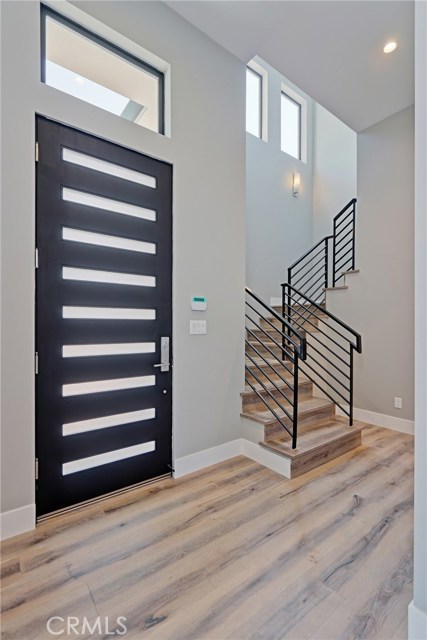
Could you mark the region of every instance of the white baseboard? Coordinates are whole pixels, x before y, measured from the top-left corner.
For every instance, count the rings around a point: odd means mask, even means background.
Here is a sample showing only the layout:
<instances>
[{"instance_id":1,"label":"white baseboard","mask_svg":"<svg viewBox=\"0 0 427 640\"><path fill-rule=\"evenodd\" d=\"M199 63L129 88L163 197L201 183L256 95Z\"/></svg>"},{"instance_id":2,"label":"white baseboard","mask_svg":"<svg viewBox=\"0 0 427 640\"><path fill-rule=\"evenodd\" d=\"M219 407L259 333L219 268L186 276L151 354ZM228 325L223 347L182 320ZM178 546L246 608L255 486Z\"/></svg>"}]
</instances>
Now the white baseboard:
<instances>
[{"instance_id":1,"label":"white baseboard","mask_svg":"<svg viewBox=\"0 0 427 640\"><path fill-rule=\"evenodd\" d=\"M290 479L290 463L287 459L268 451L259 445L248 440L241 438L176 459L174 466L175 470L174 477L179 478L183 476L237 456L243 455L256 462Z\"/></svg>"},{"instance_id":2,"label":"white baseboard","mask_svg":"<svg viewBox=\"0 0 427 640\"><path fill-rule=\"evenodd\" d=\"M387 415L356 408L353 409L354 419L374 425L379 426L404 433L414 435L414 421L409 420ZM337 406L336 411L337 415L346 416Z\"/></svg>"},{"instance_id":3,"label":"white baseboard","mask_svg":"<svg viewBox=\"0 0 427 640\"><path fill-rule=\"evenodd\" d=\"M241 445L240 438L232 441L179 458L175 459L174 464L174 477L178 478L212 465L219 463L236 456L241 455Z\"/></svg>"},{"instance_id":4,"label":"white baseboard","mask_svg":"<svg viewBox=\"0 0 427 640\"><path fill-rule=\"evenodd\" d=\"M282 304L282 299L279 297L271 297L270 300L270 306L281 306Z\"/></svg>"},{"instance_id":5,"label":"white baseboard","mask_svg":"<svg viewBox=\"0 0 427 640\"><path fill-rule=\"evenodd\" d=\"M0 539L4 540L5 539L34 529L36 522L36 513L35 504L30 504L23 507L8 511L0 514Z\"/></svg>"},{"instance_id":6,"label":"white baseboard","mask_svg":"<svg viewBox=\"0 0 427 640\"><path fill-rule=\"evenodd\" d=\"M286 458L271 452L259 445L245 439L241 439L242 454L260 464L288 478L291 478L291 468L290 461Z\"/></svg>"},{"instance_id":7,"label":"white baseboard","mask_svg":"<svg viewBox=\"0 0 427 640\"><path fill-rule=\"evenodd\" d=\"M423 611L415 606L412 600L408 607L408 640L427 640L427 614Z\"/></svg>"}]
</instances>

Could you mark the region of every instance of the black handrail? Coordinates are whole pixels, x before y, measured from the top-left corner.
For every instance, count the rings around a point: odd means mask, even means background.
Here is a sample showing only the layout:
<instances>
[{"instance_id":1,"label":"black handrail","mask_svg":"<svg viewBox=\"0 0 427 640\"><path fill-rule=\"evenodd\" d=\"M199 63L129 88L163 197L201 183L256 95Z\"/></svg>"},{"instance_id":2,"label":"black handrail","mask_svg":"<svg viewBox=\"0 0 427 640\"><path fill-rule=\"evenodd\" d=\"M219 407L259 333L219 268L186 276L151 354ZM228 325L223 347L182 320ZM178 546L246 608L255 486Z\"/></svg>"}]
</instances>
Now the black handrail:
<instances>
[{"instance_id":1,"label":"black handrail","mask_svg":"<svg viewBox=\"0 0 427 640\"><path fill-rule=\"evenodd\" d=\"M246 357L250 364L245 364L245 380L247 385L267 408L275 419L292 438L292 448L296 448L298 429L298 390L299 360L305 361L307 356L306 345L306 337L290 322L268 305L258 296L246 287L246 336L245 340L246 348ZM279 377L286 386L285 390L273 379L270 372ZM292 383L285 379L278 367L292 376ZM269 330L263 329L262 322L266 322ZM279 322L279 327L272 323L274 319ZM270 334L277 331L277 339ZM254 318L250 312L257 315ZM253 327L257 328L256 332Z\"/></svg>"},{"instance_id":2,"label":"black handrail","mask_svg":"<svg viewBox=\"0 0 427 640\"><path fill-rule=\"evenodd\" d=\"M310 306L314 307L323 315L328 317L334 321L351 334L356 338L356 344L352 345L355 350L359 353L363 352L362 351L361 340L361 335L357 332L355 330L329 311L324 307L318 304L312 300L303 293L288 283L282 283L282 289L286 288L294 291L297 296L304 299ZM338 334L343 338L342 334ZM286 316L284 313L285 318L286 320ZM335 330L336 334L338 332Z\"/></svg>"},{"instance_id":3,"label":"black handrail","mask_svg":"<svg viewBox=\"0 0 427 640\"><path fill-rule=\"evenodd\" d=\"M300 364L300 369L309 379L316 386L349 417L350 426L353 424L353 353L362 353L362 344L361 335L352 328L300 290L288 283L282 283L282 312L285 319L289 324L293 324L298 330L304 331L304 324L308 324L316 330L323 339L311 332L306 333L308 353L308 358ZM338 346L348 357L348 362L336 352ZM313 344L314 340L320 343L322 350ZM324 323L328 330L323 330L319 325ZM343 364L345 369L337 365L338 361Z\"/></svg>"}]
</instances>

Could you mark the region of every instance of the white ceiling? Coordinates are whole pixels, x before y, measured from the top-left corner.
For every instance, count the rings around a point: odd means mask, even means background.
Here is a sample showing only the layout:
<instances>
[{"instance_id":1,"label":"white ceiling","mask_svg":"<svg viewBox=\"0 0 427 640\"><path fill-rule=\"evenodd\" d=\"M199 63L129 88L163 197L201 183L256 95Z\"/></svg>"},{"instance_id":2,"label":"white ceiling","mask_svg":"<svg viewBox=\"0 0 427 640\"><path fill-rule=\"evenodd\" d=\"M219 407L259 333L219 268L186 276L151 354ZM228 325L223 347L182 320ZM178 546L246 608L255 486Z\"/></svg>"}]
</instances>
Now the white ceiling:
<instances>
[{"instance_id":1,"label":"white ceiling","mask_svg":"<svg viewBox=\"0 0 427 640\"><path fill-rule=\"evenodd\" d=\"M356 131L360 131L414 103L414 2L410 0L248 0L170 0L165 3L176 12L244 62L258 55ZM395 52L386 56L381 49L389 39L395 39L399 46Z\"/></svg>"}]
</instances>

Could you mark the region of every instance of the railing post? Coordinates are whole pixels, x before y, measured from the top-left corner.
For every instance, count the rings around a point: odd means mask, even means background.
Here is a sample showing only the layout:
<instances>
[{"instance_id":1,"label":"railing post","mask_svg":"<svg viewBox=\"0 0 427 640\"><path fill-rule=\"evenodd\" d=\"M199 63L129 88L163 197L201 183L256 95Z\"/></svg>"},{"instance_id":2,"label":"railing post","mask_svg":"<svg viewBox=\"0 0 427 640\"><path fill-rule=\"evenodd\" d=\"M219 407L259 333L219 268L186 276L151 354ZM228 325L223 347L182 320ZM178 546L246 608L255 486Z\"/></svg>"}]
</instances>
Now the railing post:
<instances>
[{"instance_id":1,"label":"railing post","mask_svg":"<svg viewBox=\"0 0 427 640\"><path fill-rule=\"evenodd\" d=\"M350 345L350 369L349 373L350 377L350 387L349 392L350 396L349 417L349 426L353 426L353 354L354 350L353 346Z\"/></svg>"},{"instance_id":2,"label":"railing post","mask_svg":"<svg viewBox=\"0 0 427 640\"><path fill-rule=\"evenodd\" d=\"M355 247L356 227L356 204L354 201L353 206L353 228L352 249L352 270L355 270Z\"/></svg>"},{"instance_id":3,"label":"railing post","mask_svg":"<svg viewBox=\"0 0 427 640\"><path fill-rule=\"evenodd\" d=\"M286 327L284 322L282 322L282 360L285 360L285 338L284 336ZM286 285L282 284L282 317L285 318L285 286ZM288 275L290 270L288 268ZM289 274L288 277L289 279Z\"/></svg>"},{"instance_id":4,"label":"railing post","mask_svg":"<svg viewBox=\"0 0 427 640\"><path fill-rule=\"evenodd\" d=\"M333 246L332 267L332 286L335 287L336 283L336 274L335 270L336 262L336 222L334 219L333 228Z\"/></svg>"},{"instance_id":5,"label":"railing post","mask_svg":"<svg viewBox=\"0 0 427 640\"><path fill-rule=\"evenodd\" d=\"M325 288L328 288L329 284L329 238L325 236Z\"/></svg>"},{"instance_id":6,"label":"railing post","mask_svg":"<svg viewBox=\"0 0 427 640\"><path fill-rule=\"evenodd\" d=\"M290 295L285 293L286 284L282 284L282 317L289 322L291 322L290 311ZM285 334L291 336L291 331L289 327L285 327L285 323L282 323L282 360L286 360L286 343Z\"/></svg>"},{"instance_id":7,"label":"railing post","mask_svg":"<svg viewBox=\"0 0 427 640\"><path fill-rule=\"evenodd\" d=\"M294 374L293 378L294 390L293 420L292 439L292 449L295 449L297 445L298 425L298 388L299 366L299 358L298 354L296 350L294 350Z\"/></svg>"}]
</instances>

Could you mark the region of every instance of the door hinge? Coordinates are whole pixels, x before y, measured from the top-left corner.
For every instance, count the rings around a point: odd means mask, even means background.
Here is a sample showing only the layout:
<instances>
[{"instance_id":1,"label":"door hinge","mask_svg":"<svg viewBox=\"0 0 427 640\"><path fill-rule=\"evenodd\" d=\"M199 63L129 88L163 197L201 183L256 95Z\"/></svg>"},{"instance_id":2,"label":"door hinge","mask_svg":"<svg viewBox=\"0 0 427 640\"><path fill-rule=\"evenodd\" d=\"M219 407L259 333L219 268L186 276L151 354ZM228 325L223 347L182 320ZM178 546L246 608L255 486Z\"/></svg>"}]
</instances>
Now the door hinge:
<instances>
[{"instance_id":1,"label":"door hinge","mask_svg":"<svg viewBox=\"0 0 427 640\"><path fill-rule=\"evenodd\" d=\"M39 462L38 458L35 458L35 479L38 480L39 478Z\"/></svg>"},{"instance_id":2,"label":"door hinge","mask_svg":"<svg viewBox=\"0 0 427 640\"><path fill-rule=\"evenodd\" d=\"M36 248L35 251L35 269L38 269L39 267L39 255L38 248Z\"/></svg>"},{"instance_id":3,"label":"door hinge","mask_svg":"<svg viewBox=\"0 0 427 640\"><path fill-rule=\"evenodd\" d=\"M36 352L35 355L35 373L37 376L38 372L39 360L38 356L38 352Z\"/></svg>"},{"instance_id":4,"label":"door hinge","mask_svg":"<svg viewBox=\"0 0 427 640\"><path fill-rule=\"evenodd\" d=\"M39 160L39 144L37 141L35 144L35 162L38 162Z\"/></svg>"}]
</instances>

